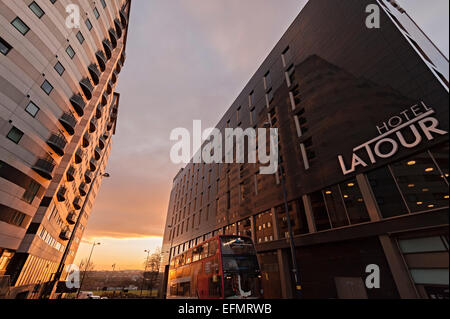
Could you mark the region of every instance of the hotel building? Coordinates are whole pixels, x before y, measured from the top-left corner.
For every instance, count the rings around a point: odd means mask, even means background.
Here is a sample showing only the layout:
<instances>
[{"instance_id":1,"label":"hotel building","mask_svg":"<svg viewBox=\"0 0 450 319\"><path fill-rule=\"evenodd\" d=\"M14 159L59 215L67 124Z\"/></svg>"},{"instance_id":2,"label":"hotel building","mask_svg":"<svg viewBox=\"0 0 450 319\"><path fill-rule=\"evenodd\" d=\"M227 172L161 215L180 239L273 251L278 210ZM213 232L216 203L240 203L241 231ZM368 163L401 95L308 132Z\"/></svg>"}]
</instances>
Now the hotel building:
<instances>
[{"instance_id":1,"label":"hotel building","mask_svg":"<svg viewBox=\"0 0 450 319\"><path fill-rule=\"evenodd\" d=\"M168 264L170 253L173 257L216 234L232 234L250 236L255 242L262 273L265 298L293 298L296 287L293 278L293 257L297 263L304 298L448 298L448 235L449 183L448 170L449 139L448 61L401 7L391 5L391 1L348 0L344 1L314 0L307 4L217 125L225 138L224 128L278 128L280 160L286 186L289 215L285 214L281 174L259 175L260 164L204 164L190 163L175 176L171 193L163 245L164 265ZM288 216L292 225L295 256L291 255L288 226ZM379 27L372 23L378 12L380 21Z\"/></svg>"},{"instance_id":2,"label":"hotel building","mask_svg":"<svg viewBox=\"0 0 450 319\"><path fill-rule=\"evenodd\" d=\"M125 51L131 0L102 0L98 1L80 0L0 0L0 297L15 298L38 298L51 293L52 287L57 286L56 293L62 293L60 285L51 285L54 280L64 280L66 273L58 271L73 262L103 177L111 148L111 139L115 132L120 96L115 91L118 78L125 61Z\"/></svg>"}]
</instances>

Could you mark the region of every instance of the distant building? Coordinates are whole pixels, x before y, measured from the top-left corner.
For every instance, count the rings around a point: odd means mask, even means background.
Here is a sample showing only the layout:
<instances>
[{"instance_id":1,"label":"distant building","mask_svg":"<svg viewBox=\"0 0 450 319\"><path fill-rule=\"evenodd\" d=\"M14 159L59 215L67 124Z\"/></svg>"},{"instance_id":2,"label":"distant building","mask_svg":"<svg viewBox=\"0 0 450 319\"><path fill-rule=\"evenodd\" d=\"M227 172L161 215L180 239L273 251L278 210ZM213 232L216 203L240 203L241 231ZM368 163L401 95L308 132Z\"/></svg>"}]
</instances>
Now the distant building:
<instances>
[{"instance_id":1,"label":"distant building","mask_svg":"<svg viewBox=\"0 0 450 319\"><path fill-rule=\"evenodd\" d=\"M38 298L55 275L65 254L63 265L72 264L101 183L112 145L111 138L115 132L120 96L115 91L118 78L125 61L125 50L131 0L92 1L80 0L70 1L71 7L66 9L67 1L18 1L0 0L0 278L11 285L10 298ZM66 12L78 8L81 19L79 28L70 28L65 22L77 22ZM74 234L74 224L78 224Z\"/></svg>"},{"instance_id":2,"label":"distant building","mask_svg":"<svg viewBox=\"0 0 450 319\"><path fill-rule=\"evenodd\" d=\"M266 59L217 126L225 137L224 128L263 128L267 122L279 130L280 163L285 173L290 220L292 221L297 263L305 298L448 298L448 278L449 139L448 61L406 15L386 1L353 0L339 1L315 0L308 3ZM216 234L233 234L250 236L256 244L263 275L265 298L291 298L294 294L288 226L279 175L259 175L259 164L199 164L191 163L179 172L173 181L163 245L164 256L163 265L168 265L170 251L173 257ZM370 28L365 24L369 14L365 8L375 3L381 12L380 28ZM365 279L379 269L380 288L367 285Z\"/></svg>"}]
</instances>

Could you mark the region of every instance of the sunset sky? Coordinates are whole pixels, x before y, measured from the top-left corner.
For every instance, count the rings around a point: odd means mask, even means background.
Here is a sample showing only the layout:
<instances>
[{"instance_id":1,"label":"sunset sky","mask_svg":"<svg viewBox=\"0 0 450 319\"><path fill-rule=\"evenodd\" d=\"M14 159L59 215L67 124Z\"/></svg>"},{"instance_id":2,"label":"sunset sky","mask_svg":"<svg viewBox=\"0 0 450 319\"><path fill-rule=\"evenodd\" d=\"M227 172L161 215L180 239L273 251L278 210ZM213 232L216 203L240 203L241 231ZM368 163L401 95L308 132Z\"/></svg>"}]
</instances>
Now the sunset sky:
<instances>
[{"instance_id":1,"label":"sunset sky","mask_svg":"<svg viewBox=\"0 0 450 319\"><path fill-rule=\"evenodd\" d=\"M97 270L110 270L113 264L117 265L116 269L141 269L145 258L144 249L154 250L161 245L169 197L173 178L181 167L170 163L169 155L172 144L169 139L170 131L178 127L185 127L191 130L193 119L200 119L205 128L214 127L307 1L299 0L134 0L131 14L127 47L127 61L121 74L117 91L121 94L118 127L107 170L112 177L104 180L89 221L83 242L77 254L77 261L88 257L91 241L102 242L94 251L93 261ZM398 0L448 58L449 46L448 35L449 25L448 16L449 0Z\"/></svg>"}]
</instances>

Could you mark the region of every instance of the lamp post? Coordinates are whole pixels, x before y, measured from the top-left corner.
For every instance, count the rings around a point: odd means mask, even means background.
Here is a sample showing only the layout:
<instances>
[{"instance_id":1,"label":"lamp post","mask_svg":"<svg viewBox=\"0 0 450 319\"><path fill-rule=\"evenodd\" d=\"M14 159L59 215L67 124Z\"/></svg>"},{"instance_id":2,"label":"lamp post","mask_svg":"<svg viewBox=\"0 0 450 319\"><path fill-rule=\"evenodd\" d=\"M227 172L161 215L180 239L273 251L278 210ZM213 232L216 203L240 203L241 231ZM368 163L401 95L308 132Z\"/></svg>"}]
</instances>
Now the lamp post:
<instances>
[{"instance_id":1,"label":"lamp post","mask_svg":"<svg viewBox=\"0 0 450 319\"><path fill-rule=\"evenodd\" d=\"M293 268L292 270L294 275L295 285L295 297L299 299L303 299L302 289L297 263L295 246L292 226L287 198L287 193L285 179L282 165L280 165L280 155L277 151L278 157L278 171L282 188L284 202L284 206L286 215L289 236L290 250ZM272 129L272 122L265 122L263 127ZM272 139L273 138L269 137L270 141L272 148Z\"/></svg>"},{"instance_id":2,"label":"lamp post","mask_svg":"<svg viewBox=\"0 0 450 319\"><path fill-rule=\"evenodd\" d=\"M95 175L90 185L89 190L83 203L83 205L73 229L69 240L67 244L62 257L57 271L54 275L53 280L49 289L50 293L48 295L51 299L57 289L57 285L63 273L65 267L65 263L69 255L71 248L73 242L85 211L89 198L98 176L101 176L107 178L111 177L109 173L101 173L99 168L95 173ZM107 152L106 151L111 143L112 138L110 137L103 153L100 161L98 167L101 168Z\"/></svg>"},{"instance_id":3,"label":"lamp post","mask_svg":"<svg viewBox=\"0 0 450 319\"><path fill-rule=\"evenodd\" d=\"M169 250L169 253L168 264L165 268L165 275L163 281L163 288L162 292L164 295L163 297L165 300L166 296L167 288L168 284L169 272L172 254L172 249L174 237L172 232L171 237L171 242ZM173 225L168 225L167 227L168 229L172 229L173 227ZM167 280L165 280L166 278L167 276Z\"/></svg>"},{"instance_id":4,"label":"lamp post","mask_svg":"<svg viewBox=\"0 0 450 319\"><path fill-rule=\"evenodd\" d=\"M94 242L92 246L90 254L87 262L85 267L85 271L84 271L82 279L80 283L76 297L78 299L80 292L81 294L81 289L87 272L89 265L95 246L101 245L101 243L98 243Z\"/></svg>"},{"instance_id":5,"label":"lamp post","mask_svg":"<svg viewBox=\"0 0 450 319\"><path fill-rule=\"evenodd\" d=\"M150 252L150 250L145 250L144 252L148 253L147 254L143 276L143 281L141 287L141 292L140 294L142 298L143 291L143 287L145 283L145 274L147 270L148 265L148 261Z\"/></svg>"}]
</instances>

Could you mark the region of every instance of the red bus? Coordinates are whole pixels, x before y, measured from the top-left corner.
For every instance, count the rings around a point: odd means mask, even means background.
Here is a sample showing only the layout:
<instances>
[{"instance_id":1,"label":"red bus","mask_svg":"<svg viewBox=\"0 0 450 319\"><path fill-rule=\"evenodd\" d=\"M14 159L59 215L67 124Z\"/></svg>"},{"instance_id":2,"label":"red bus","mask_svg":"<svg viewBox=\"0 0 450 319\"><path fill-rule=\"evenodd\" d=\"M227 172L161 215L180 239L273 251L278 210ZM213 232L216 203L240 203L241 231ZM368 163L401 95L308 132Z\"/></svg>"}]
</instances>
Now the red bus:
<instances>
[{"instance_id":1,"label":"red bus","mask_svg":"<svg viewBox=\"0 0 450 319\"><path fill-rule=\"evenodd\" d=\"M246 237L221 235L214 237L200 244L177 256L173 257L170 264L168 281L167 298L172 299L176 298L183 299L257 299L262 298L261 273L252 239Z\"/></svg>"}]
</instances>

